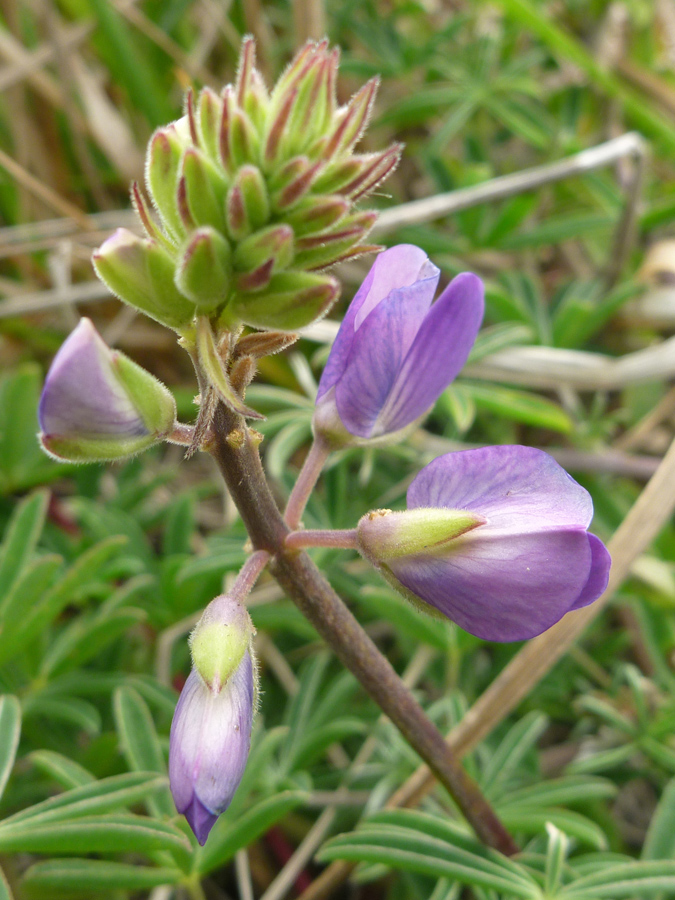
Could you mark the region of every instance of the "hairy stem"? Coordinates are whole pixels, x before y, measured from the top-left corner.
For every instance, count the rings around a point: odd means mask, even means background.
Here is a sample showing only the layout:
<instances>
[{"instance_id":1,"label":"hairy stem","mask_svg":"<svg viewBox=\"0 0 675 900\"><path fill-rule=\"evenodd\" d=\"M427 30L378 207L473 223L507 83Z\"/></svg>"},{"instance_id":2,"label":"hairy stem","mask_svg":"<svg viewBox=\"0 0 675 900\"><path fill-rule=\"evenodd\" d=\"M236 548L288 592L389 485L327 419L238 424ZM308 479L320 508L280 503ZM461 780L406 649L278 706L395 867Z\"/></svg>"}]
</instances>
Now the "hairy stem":
<instances>
[{"instance_id":1,"label":"hairy stem","mask_svg":"<svg viewBox=\"0 0 675 900\"><path fill-rule=\"evenodd\" d=\"M228 591L229 596L241 602L246 598L254 586L259 576L269 561L270 553L264 550L256 550L246 560L238 574L234 583Z\"/></svg>"},{"instance_id":2,"label":"hairy stem","mask_svg":"<svg viewBox=\"0 0 675 900\"><path fill-rule=\"evenodd\" d=\"M290 495L285 511L284 518L289 527L294 530L300 527L302 515L312 491L319 477L330 451L327 445L320 437L316 437L314 440Z\"/></svg>"},{"instance_id":3,"label":"hairy stem","mask_svg":"<svg viewBox=\"0 0 675 900\"><path fill-rule=\"evenodd\" d=\"M422 758L453 797L464 815L484 843L508 855L518 852L518 848L477 786L449 751L442 736L398 677L392 666L380 652L308 556L303 551L289 550L285 544L289 529L276 506L262 468L256 444L239 416L220 403L216 410L213 422L213 441L210 448L239 511L255 548L271 553L270 569L280 585L326 641L341 661L358 679L364 688Z\"/></svg>"},{"instance_id":4,"label":"hairy stem","mask_svg":"<svg viewBox=\"0 0 675 900\"><path fill-rule=\"evenodd\" d=\"M288 535L285 540L285 547L290 550L297 550L312 547L324 547L340 549L357 549L357 529L345 529L343 530L303 530L294 532Z\"/></svg>"}]
</instances>

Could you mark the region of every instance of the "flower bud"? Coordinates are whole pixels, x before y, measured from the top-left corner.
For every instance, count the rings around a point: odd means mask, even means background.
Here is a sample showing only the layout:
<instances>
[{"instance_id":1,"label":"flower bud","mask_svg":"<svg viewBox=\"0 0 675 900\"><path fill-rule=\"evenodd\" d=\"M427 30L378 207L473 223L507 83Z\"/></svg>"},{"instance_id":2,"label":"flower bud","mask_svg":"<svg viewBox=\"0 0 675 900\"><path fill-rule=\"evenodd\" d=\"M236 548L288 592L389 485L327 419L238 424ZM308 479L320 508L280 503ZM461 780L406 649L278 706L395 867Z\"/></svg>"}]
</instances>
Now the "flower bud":
<instances>
[{"instance_id":1,"label":"flower bud","mask_svg":"<svg viewBox=\"0 0 675 900\"><path fill-rule=\"evenodd\" d=\"M242 778L250 747L251 730L255 711L257 674L251 644L253 626L245 608L232 598L222 596L215 599L206 609L191 638L191 646L194 666L181 693L175 712L170 733L169 768L170 787L178 811L185 815L200 844L204 844L219 815L227 809Z\"/></svg>"},{"instance_id":2,"label":"flower bud","mask_svg":"<svg viewBox=\"0 0 675 900\"><path fill-rule=\"evenodd\" d=\"M327 41L305 44L269 94L255 65L255 48L252 39L244 39L235 84L227 85L220 96L207 88L187 98L186 115L154 133L147 154L146 185L161 221L155 222L136 188L133 200L149 236L163 255L151 264L160 270L159 284L147 284L149 274L135 262L123 266L118 259L104 260L111 248L105 245L97 256L99 274L124 300L179 331L197 314L208 311L220 334L244 322L261 329L294 328L324 314L338 295L335 282L324 275L319 287L311 280L297 287L306 306L304 313L286 296L298 273L303 276L374 248L363 241L374 221L374 213L354 210L354 199L373 189L397 164L402 149L398 145L380 153L355 156L353 151L369 119L378 83L373 78L343 107L336 107L337 51L329 49ZM212 234L210 246L194 234L205 227L214 230L230 248L235 276L225 282L218 270L226 267ZM119 252L131 256L129 245L118 238ZM216 286L207 282L209 270L217 273ZM290 302L293 316L284 311Z\"/></svg>"},{"instance_id":3,"label":"flower bud","mask_svg":"<svg viewBox=\"0 0 675 900\"><path fill-rule=\"evenodd\" d=\"M194 306L176 287L174 282L175 266L170 254L155 241L142 239L125 229L120 227L93 255L93 261L97 274L113 293L126 303L176 331L180 331L189 324L194 315Z\"/></svg>"},{"instance_id":4,"label":"flower bud","mask_svg":"<svg viewBox=\"0 0 675 900\"><path fill-rule=\"evenodd\" d=\"M232 271L230 246L221 233L210 227L203 227L193 232L182 253L175 277L176 286L189 299L194 303L199 312L213 310L221 306L228 296L231 285Z\"/></svg>"},{"instance_id":5,"label":"flower bud","mask_svg":"<svg viewBox=\"0 0 675 900\"><path fill-rule=\"evenodd\" d=\"M89 319L82 319L58 352L49 370L39 405L40 440L45 450L54 457L76 462L87 462L125 458L163 440L173 429L175 422L175 401L167 388L151 375L120 352L109 350Z\"/></svg>"},{"instance_id":6,"label":"flower bud","mask_svg":"<svg viewBox=\"0 0 675 900\"><path fill-rule=\"evenodd\" d=\"M328 276L311 273L286 271L273 276L269 281L264 296L256 299L255 295L235 301L232 308L234 313L246 324L256 327L287 331L294 331L307 325L324 314L332 305L339 294L339 285L335 278Z\"/></svg>"}]
</instances>

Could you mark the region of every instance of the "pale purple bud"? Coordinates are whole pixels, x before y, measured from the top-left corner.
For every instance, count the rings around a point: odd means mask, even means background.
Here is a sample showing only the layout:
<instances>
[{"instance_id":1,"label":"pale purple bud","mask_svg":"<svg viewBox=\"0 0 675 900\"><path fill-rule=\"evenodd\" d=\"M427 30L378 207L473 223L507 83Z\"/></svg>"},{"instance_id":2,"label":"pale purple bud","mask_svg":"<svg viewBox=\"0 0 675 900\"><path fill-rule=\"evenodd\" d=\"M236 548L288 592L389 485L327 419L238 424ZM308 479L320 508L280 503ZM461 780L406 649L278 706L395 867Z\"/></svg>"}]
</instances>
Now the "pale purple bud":
<instances>
[{"instance_id":1,"label":"pale purple bud","mask_svg":"<svg viewBox=\"0 0 675 900\"><path fill-rule=\"evenodd\" d=\"M511 641L529 639L548 629L570 611L590 604L606 589L611 561L603 542L588 531L593 512L591 496L547 454L534 448L504 445L452 453L437 458L415 477L406 495L411 521L406 523L406 512L365 516L359 524L360 550L378 567L385 578L413 602L442 613L470 633L490 641ZM453 511L445 523L440 511Z\"/></svg>"},{"instance_id":2,"label":"pale purple bud","mask_svg":"<svg viewBox=\"0 0 675 900\"><path fill-rule=\"evenodd\" d=\"M81 462L121 458L142 450L165 437L173 428L175 421L175 403L169 390L150 374L121 353L108 348L89 319L84 318L64 343L54 359L47 376L40 401L38 413L41 441L46 451L58 458Z\"/></svg>"},{"instance_id":3,"label":"pale purple bud","mask_svg":"<svg viewBox=\"0 0 675 900\"><path fill-rule=\"evenodd\" d=\"M478 277L470 273L458 275L432 305L440 273L422 250L412 245L398 245L380 254L353 300L341 325L319 385L313 428L332 446L341 446L391 436L412 425L424 415L459 372L466 361L479 329L484 310L483 285Z\"/></svg>"},{"instance_id":4,"label":"pale purple bud","mask_svg":"<svg viewBox=\"0 0 675 900\"><path fill-rule=\"evenodd\" d=\"M219 815L227 809L243 775L249 751L256 696L256 673L251 641L254 631L250 616L242 604L230 596L221 595L209 604L191 636L193 667L181 694L175 711L170 734L169 773L171 791L178 811L185 815L200 844L204 844Z\"/></svg>"}]
</instances>

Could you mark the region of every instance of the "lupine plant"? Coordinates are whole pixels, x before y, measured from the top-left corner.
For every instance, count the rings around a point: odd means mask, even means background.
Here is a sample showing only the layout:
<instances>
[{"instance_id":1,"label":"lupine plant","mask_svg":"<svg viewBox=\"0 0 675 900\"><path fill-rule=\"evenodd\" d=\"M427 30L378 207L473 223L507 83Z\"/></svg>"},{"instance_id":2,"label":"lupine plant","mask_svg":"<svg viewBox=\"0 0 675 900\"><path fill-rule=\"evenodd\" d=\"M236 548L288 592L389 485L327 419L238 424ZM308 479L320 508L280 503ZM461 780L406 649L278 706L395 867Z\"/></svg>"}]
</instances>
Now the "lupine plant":
<instances>
[{"instance_id":1,"label":"lupine plant","mask_svg":"<svg viewBox=\"0 0 675 900\"><path fill-rule=\"evenodd\" d=\"M258 359L292 345L299 329L323 316L337 300L341 286L329 267L377 248L365 243L376 214L355 206L395 167L402 149L397 145L372 153L354 152L371 113L378 80L369 81L344 107L336 103L337 52L324 43L307 43L269 93L255 66L253 42L244 41L236 83L217 95L209 89L187 97L184 117L154 133L147 152L146 185L150 204L137 184L131 193L146 236L119 229L93 256L98 276L125 302L174 330L193 362L199 387L199 413L194 427L178 421L170 391L123 354L108 349L89 321L83 320L58 353L48 375L39 410L41 444L54 458L76 462L122 459L165 440L213 455L248 531L251 551L231 589L208 604L190 639L193 666L176 708L170 738L169 776L176 809L187 818L199 844L204 844L219 815L227 809L244 774L258 699L254 631L245 600L265 567L447 788L482 842L508 856L518 849L487 797L451 754L443 738L306 552L311 547L357 549L421 614L447 618L478 637L495 641L521 640L540 634L570 611L593 602L606 587L611 559L601 541L588 532L593 510L589 494L544 452L523 446L496 446L444 455L423 468L409 484L407 510L368 509L352 529L312 531L302 528L303 511L330 454L347 447L367 447L405 440L460 371L478 334L483 314L483 285L475 274L461 273L435 299L440 272L419 247L401 244L379 253L345 315L320 381L313 419L314 441L282 514L273 496L258 453L262 436L248 424L262 417L245 399Z\"/></svg>"}]
</instances>

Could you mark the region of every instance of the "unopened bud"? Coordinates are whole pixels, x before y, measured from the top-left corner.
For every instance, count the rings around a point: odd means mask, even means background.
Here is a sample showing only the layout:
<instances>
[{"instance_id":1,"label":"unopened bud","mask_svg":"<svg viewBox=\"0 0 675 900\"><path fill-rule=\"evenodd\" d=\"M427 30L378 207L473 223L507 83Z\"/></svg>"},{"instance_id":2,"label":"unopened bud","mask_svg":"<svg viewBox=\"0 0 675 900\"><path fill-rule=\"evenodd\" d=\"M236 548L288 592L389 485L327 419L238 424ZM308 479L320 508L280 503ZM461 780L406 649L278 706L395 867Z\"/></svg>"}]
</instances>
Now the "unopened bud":
<instances>
[{"instance_id":1,"label":"unopened bud","mask_svg":"<svg viewBox=\"0 0 675 900\"><path fill-rule=\"evenodd\" d=\"M174 428L176 411L173 396L163 384L123 354L108 348L89 319L82 319L56 355L48 373L39 406L40 439L45 450L56 458L79 462L119 459L132 455L164 439Z\"/></svg>"},{"instance_id":2,"label":"unopened bud","mask_svg":"<svg viewBox=\"0 0 675 900\"><path fill-rule=\"evenodd\" d=\"M97 274L113 293L128 304L169 327L179 331L189 324L194 314L194 307L178 290L174 283L174 261L166 250L155 241L141 239L126 229L120 228L93 254L93 261Z\"/></svg>"}]
</instances>

